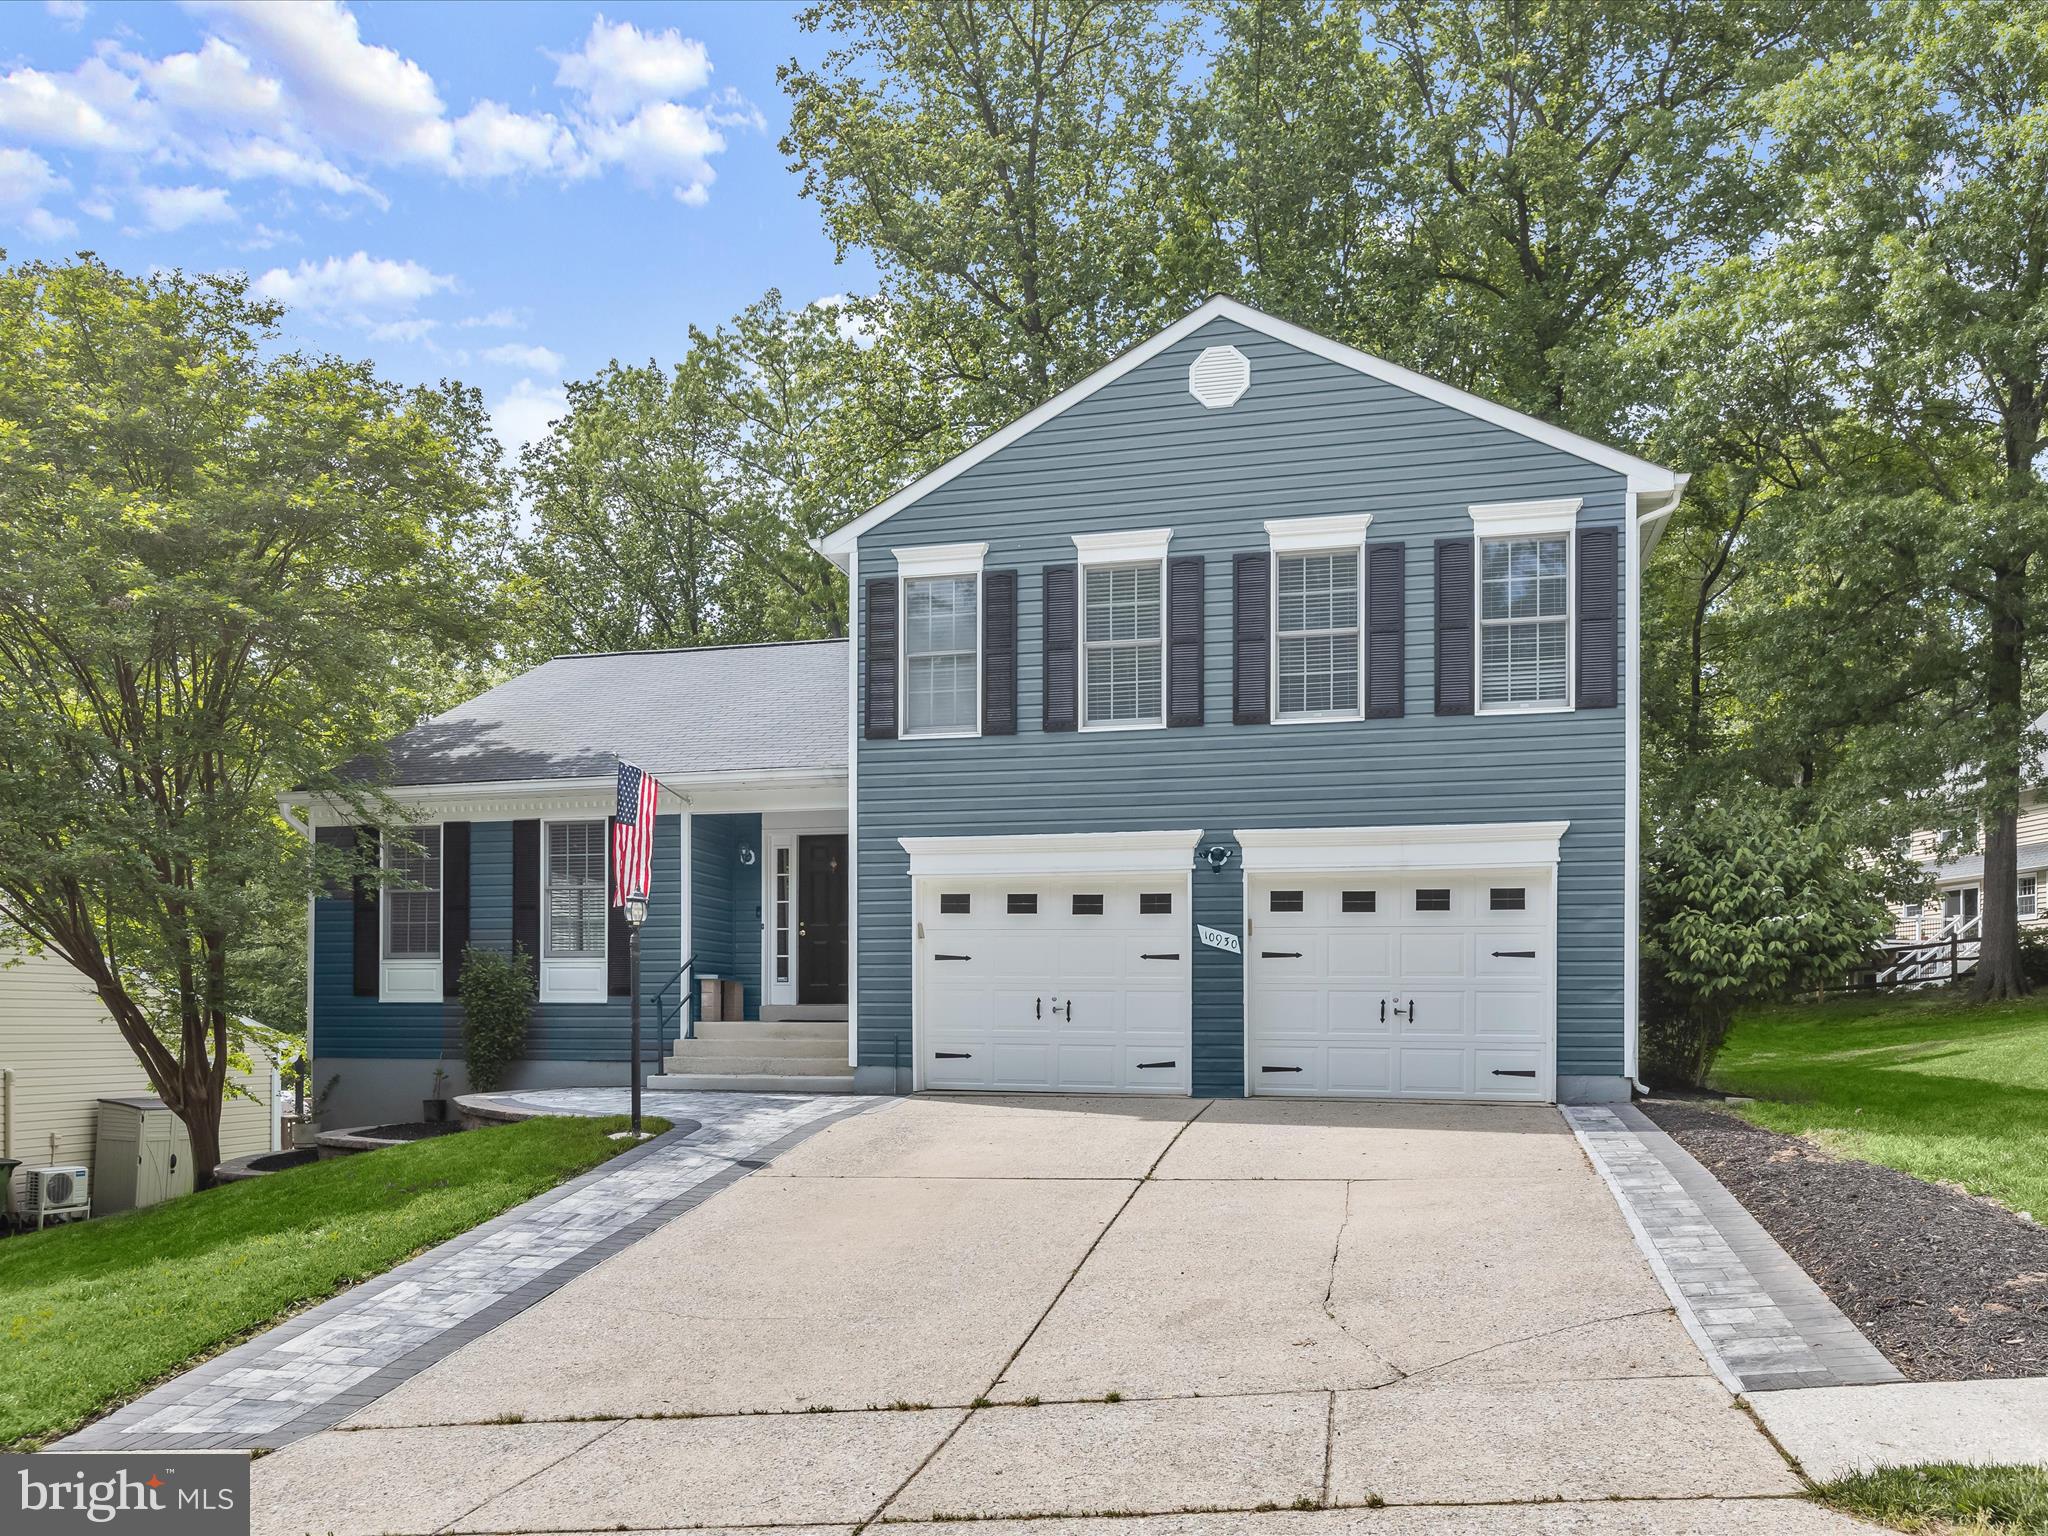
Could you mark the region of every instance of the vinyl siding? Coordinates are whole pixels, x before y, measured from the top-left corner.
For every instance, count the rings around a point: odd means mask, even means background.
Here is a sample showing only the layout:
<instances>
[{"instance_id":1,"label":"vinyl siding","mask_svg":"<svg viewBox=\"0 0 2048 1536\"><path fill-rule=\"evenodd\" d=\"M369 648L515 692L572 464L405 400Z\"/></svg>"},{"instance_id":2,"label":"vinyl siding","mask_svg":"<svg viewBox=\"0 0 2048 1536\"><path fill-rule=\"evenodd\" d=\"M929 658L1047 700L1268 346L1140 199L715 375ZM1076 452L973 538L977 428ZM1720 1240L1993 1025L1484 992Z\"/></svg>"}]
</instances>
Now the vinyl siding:
<instances>
[{"instance_id":1,"label":"vinyl siding","mask_svg":"<svg viewBox=\"0 0 2048 1536\"><path fill-rule=\"evenodd\" d=\"M1019 570L1018 736L961 740L859 741L859 1056L867 1066L908 1061L912 956L909 879L899 837L1202 827L1205 845L1240 827L1425 824L1569 819L1559 875L1558 1069L1561 1074L1616 1075L1623 1069L1625 709L1437 718L1434 714L1433 540L1472 533L1471 504L1581 496L1580 528L1625 524L1623 477L1220 319L871 530L860 543L859 584L894 572L893 548L987 539L986 568ZM1238 727L1231 722L1231 556L1267 547L1264 519L1372 512L1371 539L1405 544L1405 715L1401 719ZM1205 556L1205 726L1051 736L1041 731L1042 567L1074 560L1073 533L1172 527L1170 554ZM1195 949L1195 1092L1234 1095L1242 1088L1242 975L1238 957ZM1186 393L1187 366L1203 347L1227 342L1252 359L1252 388L1232 409L1207 411ZM1241 933L1241 865L1195 872L1195 920ZM1620 588L1633 551L1624 528Z\"/></svg>"},{"instance_id":2,"label":"vinyl siding","mask_svg":"<svg viewBox=\"0 0 2048 1536\"><path fill-rule=\"evenodd\" d=\"M94 1165L98 1098L154 1094L140 1063L88 984L60 958L0 945L0 1066L15 1071L12 1120L0 1128L0 1143L27 1166ZM222 1159L271 1150L272 1076L269 1062L258 1056L253 1073L232 1073L233 1081L254 1098L231 1095L222 1107ZM17 1200L24 1190L19 1171L13 1180Z\"/></svg>"},{"instance_id":3,"label":"vinyl siding","mask_svg":"<svg viewBox=\"0 0 2048 1536\"><path fill-rule=\"evenodd\" d=\"M352 955L353 911L349 900L324 898L315 901L313 958L316 1048L321 1059L376 1058L436 1060L461 1056L459 1002L389 1004L354 995ZM625 1061L630 1037L629 998L617 996L598 1003L536 1003L528 1037L528 1060ZM656 821L654 893L641 941L642 1029L654 1030L654 996L681 965L680 904L674 899L682 878L680 816L664 815ZM477 822L472 825L471 882L471 938L474 945L509 951L512 925L511 822Z\"/></svg>"},{"instance_id":4,"label":"vinyl siding","mask_svg":"<svg viewBox=\"0 0 2048 1536\"><path fill-rule=\"evenodd\" d=\"M692 827L694 938L697 975L741 980L745 995L745 1018L759 1018L762 998L762 940L761 881L762 817L758 814L696 815ZM754 850L756 863L742 866L739 855L743 846Z\"/></svg>"}]
</instances>

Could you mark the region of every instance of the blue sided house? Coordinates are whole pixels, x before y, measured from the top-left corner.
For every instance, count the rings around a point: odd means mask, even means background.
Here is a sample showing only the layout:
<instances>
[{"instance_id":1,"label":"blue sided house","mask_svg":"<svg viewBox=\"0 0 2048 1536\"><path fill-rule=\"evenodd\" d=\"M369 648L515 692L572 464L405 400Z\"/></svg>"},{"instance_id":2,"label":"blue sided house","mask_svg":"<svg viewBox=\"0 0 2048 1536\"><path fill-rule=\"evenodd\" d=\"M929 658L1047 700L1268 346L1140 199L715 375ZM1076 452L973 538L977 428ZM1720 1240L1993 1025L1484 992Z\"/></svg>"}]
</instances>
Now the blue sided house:
<instances>
[{"instance_id":1,"label":"blue sided house","mask_svg":"<svg viewBox=\"0 0 2048 1536\"><path fill-rule=\"evenodd\" d=\"M540 957L542 995L527 1081L617 1081L625 1059L618 935L596 913L614 753L653 771L666 788L658 852L676 897L649 919L642 987L661 989L686 961L746 983L743 1020L669 1018L665 1085L1596 1102L1625 1096L1636 1069L1639 570L1683 491L1683 477L1219 297L819 543L851 578L852 642L560 659L408 734L391 753L390 794L439 837L439 866L408 870L405 888L340 893L314 904L313 1027L319 1074L411 1086L453 1047L451 942L518 943ZM378 836L337 823L317 836Z\"/></svg>"}]
</instances>

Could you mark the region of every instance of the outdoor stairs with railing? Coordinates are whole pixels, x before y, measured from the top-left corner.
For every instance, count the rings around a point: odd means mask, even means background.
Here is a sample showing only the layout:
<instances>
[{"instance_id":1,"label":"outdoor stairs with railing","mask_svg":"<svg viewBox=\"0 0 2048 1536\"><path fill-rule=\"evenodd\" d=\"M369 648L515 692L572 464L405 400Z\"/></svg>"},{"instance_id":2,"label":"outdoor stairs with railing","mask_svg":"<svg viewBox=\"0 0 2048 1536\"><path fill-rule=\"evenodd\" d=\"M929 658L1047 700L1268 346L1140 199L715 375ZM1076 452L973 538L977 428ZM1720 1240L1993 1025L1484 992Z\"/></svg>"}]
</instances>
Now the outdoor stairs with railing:
<instances>
[{"instance_id":1,"label":"outdoor stairs with railing","mask_svg":"<svg viewBox=\"0 0 2048 1536\"><path fill-rule=\"evenodd\" d=\"M667 1069L646 1079L648 1089L749 1091L795 1093L852 1093L853 1069L848 1062L847 1021L845 1008L791 1007L763 1006L761 1019L697 1023L689 1037L678 1039L664 1064Z\"/></svg>"},{"instance_id":2,"label":"outdoor stairs with railing","mask_svg":"<svg viewBox=\"0 0 2048 1536\"><path fill-rule=\"evenodd\" d=\"M1920 989L1952 982L1974 970L1981 955L1981 915L1948 923L1936 938L1898 941L1882 947L1889 962L1876 972L1875 985L1880 988Z\"/></svg>"}]
</instances>

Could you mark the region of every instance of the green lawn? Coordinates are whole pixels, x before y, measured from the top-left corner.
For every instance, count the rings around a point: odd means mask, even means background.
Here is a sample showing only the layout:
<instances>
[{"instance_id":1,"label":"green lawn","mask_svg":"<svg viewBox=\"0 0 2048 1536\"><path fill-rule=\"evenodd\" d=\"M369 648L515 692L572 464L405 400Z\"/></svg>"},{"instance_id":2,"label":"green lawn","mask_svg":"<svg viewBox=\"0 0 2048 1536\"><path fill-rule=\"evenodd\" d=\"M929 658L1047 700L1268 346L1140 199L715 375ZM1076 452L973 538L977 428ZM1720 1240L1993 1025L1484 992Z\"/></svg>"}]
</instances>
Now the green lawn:
<instances>
[{"instance_id":1,"label":"green lawn","mask_svg":"<svg viewBox=\"0 0 2048 1536\"><path fill-rule=\"evenodd\" d=\"M1889 1468L1840 1480L1816 1489L1815 1498L1836 1508L1909 1532L1999 1533L2003 1536L2048 1536L2048 1469L2033 1467L1979 1467L1939 1464L1919 1467Z\"/></svg>"},{"instance_id":2,"label":"green lawn","mask_svg":"<svg viewBox=\"0 0 2048 1536\"><path fill-rule=\"evenodd\" d=\"M288 1313L372 1276L607 1159L631 1144L607 1139L625 1120L544 1118L325 1161L200 1193L150 1209L0 1240L0 1450L27 1450L108 1410L178 1370Z\"/></svg>"},{"instance_id":3,"label":"green lawn","mask_svg":"<svg viewBox=\"0 0 2048 1536\"><path fill-rule=\"evenodd\" d=\"M1737 1107L1747 1118L1772 1129L1809 1136L1832 1150L1929 1179L1950 1182L2048 1220L2048 999L1972 1008L1932 993L1836 999L1822 1004L1764 1011L1739 1020L1711 1076L1715 1087L1759 1101Z\"/></svg>"}]
</instances>

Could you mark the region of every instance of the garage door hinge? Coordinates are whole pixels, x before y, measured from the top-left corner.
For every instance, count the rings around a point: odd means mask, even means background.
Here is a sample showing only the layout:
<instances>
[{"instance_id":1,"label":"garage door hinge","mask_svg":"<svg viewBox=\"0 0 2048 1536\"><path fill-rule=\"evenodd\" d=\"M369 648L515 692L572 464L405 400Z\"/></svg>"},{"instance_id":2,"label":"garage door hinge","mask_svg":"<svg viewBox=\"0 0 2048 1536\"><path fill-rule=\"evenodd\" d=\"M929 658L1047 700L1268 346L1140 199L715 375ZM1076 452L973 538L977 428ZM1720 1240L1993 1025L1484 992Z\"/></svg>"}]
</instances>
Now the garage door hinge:
<instances>
[{"instance_id":1,"label":"garage door hinge","mask_svg":"<svg viewBox=\"0 0 2048 1536\"><path fill-rule=\"evenodd\" d=\"M971 1053L939 1051L935 1053L935 1059L971 1059Z\"/></svg>"},{"instance_id":2,"label":"garage door hinge","mask_svg":"<svg viewBox=\"0 0 2048 1536\"><path fill-rule=\"evenodd\" d=\"M936 961L966 961L971 960L971 955L940 953L933 956Z\"/></svg>"},{"instance_id":3,"label":"garage door hinge","mask_svg":"<svg viewBox=\"0 0 2048 1536\"><path fill-rule=\"evenodd\" d=\"M1302 952L1261 951L1261 958L1302 958Z\"/></svg>"},{"instance_id":4,"label":"garage door hinge","mask_svg":"<svg viewBox=\"0 0 2048 1536\"><path fill-rule=\"evenodd\" d=\"M1537 957L1534 951L1495 951L1491 954L1496 958L1522 958L1533 959Z\"/></svg>"},{"instance_id":5,"label":"garage door hinge","mask_svg":"<svg viewBox=\"0 0 2048 1536\"><path fill-rule=\"evenodd\" d=\"M1152 1069L1173 1068L1177 1063L1171 1060L1166 1061L1137 1063L1138 1069Z\"/></svg>"},{"instance_id":6,"label":"garage door hinge","mask_svg":"<svg viewBox=\"0 0 2048 1536\"><path fill-rule=\"evenodd\" d=\"M1299 1066L1262 1066L1260 1070L1265 1073L1300 1073L1304 1069Z\"/></svg>"},{"instance_id":7,"label":"garage door hinge","mask_svg":"<svg viewBox=\"0 0 2048 1536\"><path fill-rule=\"evenodd\" d=\"M1492 1076L1507 1076L1532 1079L1537 1075L1533 1069L1493 1069Z\"/></svg>"},{"instance_id":8,"label":"garage door hinge","mask_svg":"<svg viewBox=\"0 0 2048 1536\"><path fill-rule=\"evenodd\" d=\"M1177 961L1180 957L1178 953L1142 953L1141 958L1147 960L1162 960Z\"/></svg>"}]
</instances>

